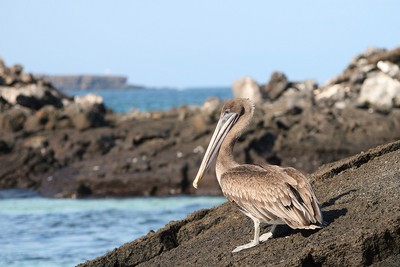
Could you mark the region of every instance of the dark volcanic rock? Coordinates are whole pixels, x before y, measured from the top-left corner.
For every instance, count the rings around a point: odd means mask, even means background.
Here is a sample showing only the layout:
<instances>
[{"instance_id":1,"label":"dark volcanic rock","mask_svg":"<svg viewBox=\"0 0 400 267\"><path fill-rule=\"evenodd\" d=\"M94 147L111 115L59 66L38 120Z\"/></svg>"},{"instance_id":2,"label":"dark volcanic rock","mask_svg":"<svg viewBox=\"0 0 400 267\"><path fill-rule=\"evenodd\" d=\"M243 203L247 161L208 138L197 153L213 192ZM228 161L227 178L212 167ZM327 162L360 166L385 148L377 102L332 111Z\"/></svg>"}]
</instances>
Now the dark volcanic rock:
<instances>
[{"instance_id":1,"label":"dark volcanic rock","mask_svg":"<svg viewBox=\"0 0 400 267\"><path fill-rule=\"evenodd\" d=\"M90 95L72 98L63 95L44 81L36 78L22 78L24 72L19 67L8 68L0 63L0 75L3 79L0 89L0 139L8 145L1 148L0 165L8 166L0 170L0 187L29 187L47 196L69 197L194 194L221 194L213 172L208 173L204 184L198 191L189 186L196 173L218 119L222 102L216 99L209 100L201 107L182 107L163 112L159 111L145 112L136 111L126 114L114 114L106 111L100 96ZM235 86L235 95L252 97L256 100L254 118L245 133L237 142L234 153L238 163L270 163L293 167L308 173L315 171L320 165L367 150L377 145L400 139L400 112L399 49L388 50L370 49L354 58L344 72L320 87L313 80L290 82L283 73L274 73L269 83L263 87L268 89L269 95L261 91L258 83L249 78L240 79ZM21 155L32 156L33 163L42 151L53 151L54 155L43 153L45 158L34 172L19 159ZM30 141L42 139L47 140L45 146ZM57 101L46 98L46 94L52 95ZM12 78L12 87L4 82ZM27 153L27 142L29 148L36 153Z\"/></svg>"},{"instance_id":2,"label":"dark volcanic rock","mask_svg":"<svg viewBox=\"0 0 400 267\"><path fill-rule=\"evenodd\" d=\"M233 204L227 203L213 209L197 211L181 221L171 222L156 232L151 232L139 239L124 245L103 256L78 266L86 266L198 266L371 266L397 266L400 252L400 140L331 164L324 166L311 176L313 186L322 204L323 216L328 225L318 231L292 230L282 225L278 236L253 248L232 254L231 251L237 246L248 242L253 237L253 225L250 219L241 214ZM268 231L265 226L263 231Z\"/></svg>"},{"instance_id":3,"label":"dark volcanic rock","mask_svg":"<svg viewBox=\"0 0 400 267\"><path fill-rule=\"evenodd\" d=\"M270 81L264 87L264 89L269 99L274 100L276 100L284 91L288 86L288 80L285 74L284 74L280 72L275 72L271 74L271 76Z\"/></svg>"},{"instance_id":4,"label":"dark volcanic rock","mask_svg":"<svg viewBox=\"0 0 400 267\"><path fill-rule=\"evenodd\" d=\"M30 112L25 109L17 108L13 109L10 109L0 113L0 128L9 131L15 132L20 130L23 129L23 126L27 118L29 113Z\"/></svg>"},{"instance_id":5,"label":"dark volcanic rock","mask_svg":"<svg viewBox=\"0 0 400 267\"><path fill-rule=\"evenodd\" d=\"M114 128L95 128L82 132L77 132L69 129L59 130L55 132L47 132L42 136L49 140L48 146L54 149L55 156L64 167L60 170L50 173L43 174L36 187L41 193L47 196L67 197L84 196L76 191L82 184L86 186L92 196L118 196L151 195L202 194L221 194L216 182L211 174L205 179L212 181L201 190L194 190L190 185L205 148L201 146L207 138L210 131L210 126L201 126L206 134L200 135L196 127L188 127L187 122L172 117L163 119L162 123L155 121L126 121Z\"/></svg>"}]
</instances>

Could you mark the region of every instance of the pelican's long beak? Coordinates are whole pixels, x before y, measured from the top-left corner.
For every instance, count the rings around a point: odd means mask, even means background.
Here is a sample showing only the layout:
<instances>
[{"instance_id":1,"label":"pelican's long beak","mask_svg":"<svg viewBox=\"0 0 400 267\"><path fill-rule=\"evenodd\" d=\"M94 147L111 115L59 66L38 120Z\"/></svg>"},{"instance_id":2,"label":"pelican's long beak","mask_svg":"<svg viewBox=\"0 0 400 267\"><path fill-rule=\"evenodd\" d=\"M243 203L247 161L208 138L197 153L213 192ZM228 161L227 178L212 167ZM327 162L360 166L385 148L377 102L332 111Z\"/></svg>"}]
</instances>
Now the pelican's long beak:
<instances>
[{"instance_id":1,"label":"pelican's long beak","mask_svg":"<svg viewBox=\"0 0 400 267\"><path fill-rule=\"evenodd\" d=\"M236 121L238 117L237 113L229 112L221 115L215 130L213 134L210 142L206 151L200 167L193 183L193 186L197 189L198 184L202 178L209 168L212 162L213 162L217 155L221 145L225 137Z\"/></svg>"}]
</instances>

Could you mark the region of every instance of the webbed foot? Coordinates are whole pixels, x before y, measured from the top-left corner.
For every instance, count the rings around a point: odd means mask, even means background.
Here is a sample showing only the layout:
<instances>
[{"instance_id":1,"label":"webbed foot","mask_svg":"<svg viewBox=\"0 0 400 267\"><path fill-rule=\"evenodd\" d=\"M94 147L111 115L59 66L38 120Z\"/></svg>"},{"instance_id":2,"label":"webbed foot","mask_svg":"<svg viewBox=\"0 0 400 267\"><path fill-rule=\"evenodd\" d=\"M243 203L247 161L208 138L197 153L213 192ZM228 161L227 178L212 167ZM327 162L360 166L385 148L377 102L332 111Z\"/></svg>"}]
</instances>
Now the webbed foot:
<instances>
[{"instance_id":1,"label":"webbed foot","mask_svg":"<svg viewBox=\"0 0 400 267\"><path fill-rule=\"evenodd\" d=\"M260 236L259 239L260 242L264 242L269 239L273 237L273 233L271 232L267 232L269 233L266 233Z\"/></svg>"},{"instance_id":2,"label":"webbed foot","mask_svg":"<svg viewBox=\"0 0 400 267\"><path fill-rule=\"evenodd\" d=\"M251 248L256 246L260 243L258 242L253 241L251 242L241 246L236 247L232 252L233 253L235 253L245 249Z\"/></svg>"}]
</instances>

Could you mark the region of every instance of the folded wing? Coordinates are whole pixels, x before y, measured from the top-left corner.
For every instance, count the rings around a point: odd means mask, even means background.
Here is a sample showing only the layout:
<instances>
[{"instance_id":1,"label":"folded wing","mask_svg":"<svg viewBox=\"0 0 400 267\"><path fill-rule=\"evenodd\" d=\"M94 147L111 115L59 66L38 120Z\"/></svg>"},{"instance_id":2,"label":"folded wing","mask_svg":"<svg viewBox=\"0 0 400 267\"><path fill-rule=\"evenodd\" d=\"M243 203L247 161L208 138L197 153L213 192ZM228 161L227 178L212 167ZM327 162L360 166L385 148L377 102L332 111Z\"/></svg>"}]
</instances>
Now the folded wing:
<instances>
[{"instance_id":1,"label":"folded wing","mask_svg":"<svg viewBox=\"0 0 400 267\"><path fill-rule=\"evenodd\" d=\"M264 167L256 165L242 165L225 172L221 177L221 187L224 194L229 200L237 204L244 213L247 213L263 222L274 224L280 223L284 223L288 225L292 228L299 228L310 229L319 228L322 223L322 216L317 199L310 185L305 176L295 169L291 168L282 168L278 166L269 165Z\"/></svg>"}]
</instances>

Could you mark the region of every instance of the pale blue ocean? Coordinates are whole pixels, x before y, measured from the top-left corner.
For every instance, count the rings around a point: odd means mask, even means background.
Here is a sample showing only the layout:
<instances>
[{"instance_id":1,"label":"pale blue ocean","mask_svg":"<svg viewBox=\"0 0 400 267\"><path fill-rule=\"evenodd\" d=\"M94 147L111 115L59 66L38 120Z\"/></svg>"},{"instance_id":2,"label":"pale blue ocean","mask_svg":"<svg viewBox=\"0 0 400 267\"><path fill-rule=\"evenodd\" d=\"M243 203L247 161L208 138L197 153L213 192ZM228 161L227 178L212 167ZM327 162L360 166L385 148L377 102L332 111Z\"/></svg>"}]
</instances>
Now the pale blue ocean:
<instances>
[{"instance_id":1,"label":"pale blue ocean","mask_svg":"<svg viewBox=\"0 0 400 267\"><path fill-rule=\"evenodd\" d=\"M230 88L190 88L188 89L179 90L171 89L144 89L132 90L118 89L74 90L68 90L63 92L73 95L83 95L88 93L92 93L103 96L106 106L111 108L113 111L121 113L128 112L134 108L142 111L151 110L165 110L184 105L199 105L203 104L205 100L212 96L218 97L222 100L234 97Z\"/></svg>"},{"instance_id":2,"label":"pale blue ocean","mask_svg":"<svg viewBox=\"0 0 400 267\"><path fill-rule=\"evenodd\" d=\"M156 230L163 226L171 220L179 220L196 210L215 206L225 202L225 197L194 197L190 196L170 197L144 197L93 199L52 199L44 198L28 191L12 190L0 190L0 267L71 266L102 255L127 242L132 241L152 230ZM141 110L164 110L183 105L200 105L209 97L216 96L222 99L231 98L232 94L229 88L212 88L210 89L171 90L107 90L67 91L67 93L79 95L87 93L95 93L103 96L107 106L117 112L127 112L133 108Z\"/></svg>"}]
</instances>

